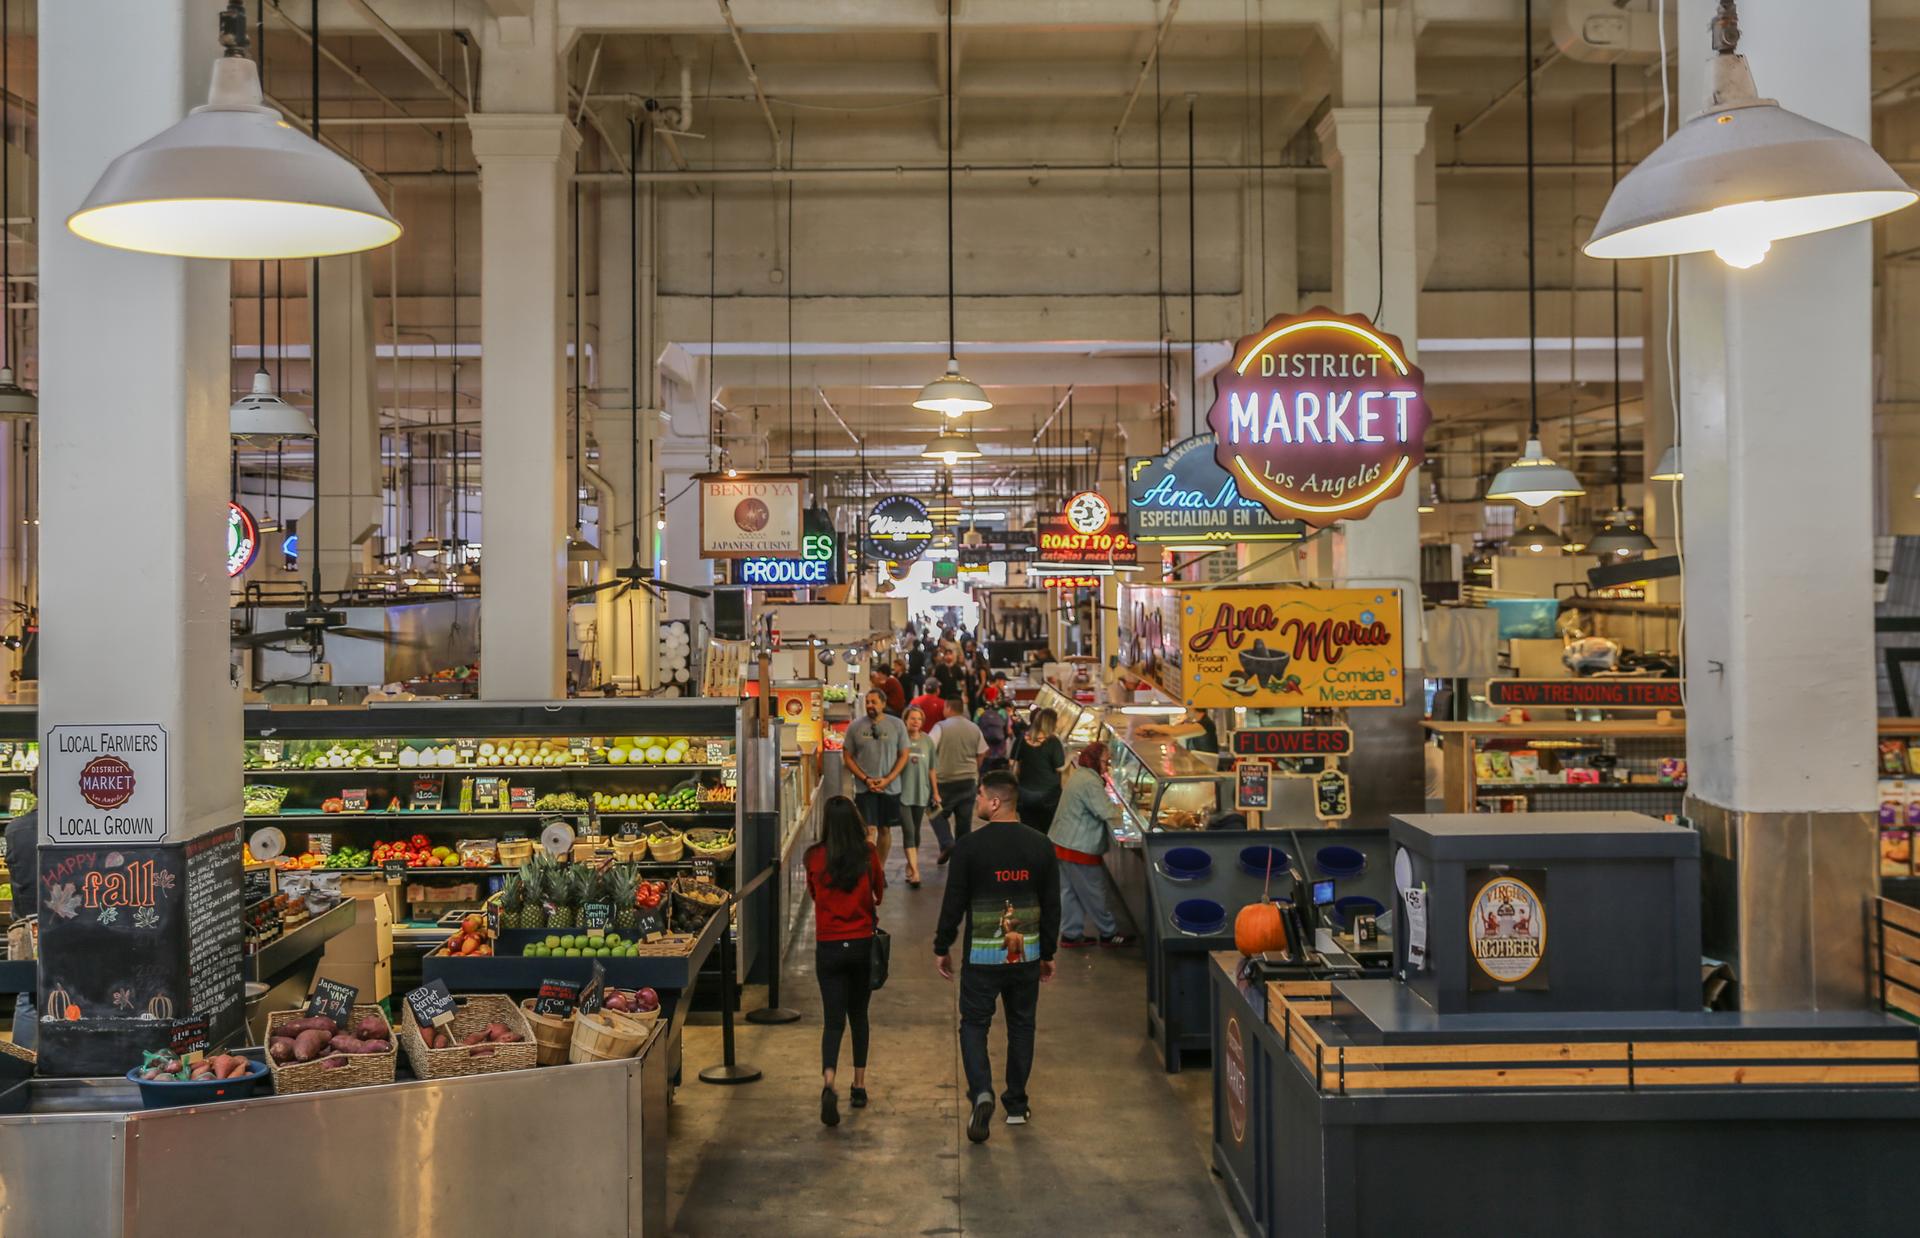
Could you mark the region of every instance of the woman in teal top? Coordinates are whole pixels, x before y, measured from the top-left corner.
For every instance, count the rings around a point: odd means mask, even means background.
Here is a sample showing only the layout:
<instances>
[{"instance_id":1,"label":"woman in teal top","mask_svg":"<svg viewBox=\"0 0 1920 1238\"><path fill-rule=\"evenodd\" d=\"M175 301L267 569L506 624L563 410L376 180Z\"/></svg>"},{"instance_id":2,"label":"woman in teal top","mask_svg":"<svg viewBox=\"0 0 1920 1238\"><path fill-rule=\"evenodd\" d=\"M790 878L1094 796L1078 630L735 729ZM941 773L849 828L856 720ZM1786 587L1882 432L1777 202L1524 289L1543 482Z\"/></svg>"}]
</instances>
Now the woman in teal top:
<instances>
[{"instance_id":1,"label":"woman in teal top","mask_svg":"<svg viewBox=\"0 0 1920 1238\"><path fill-rule=\"evenodd\" d=\"M910 707L903 718L908 734L908 761L900 776L900 800L907 883L910 888L920 888L919 858L920 832L926 809L931 800L932 784L931 773L934 756L934 742L925 731L925 714L917 707Z\"/></svg>"}]
</instances>

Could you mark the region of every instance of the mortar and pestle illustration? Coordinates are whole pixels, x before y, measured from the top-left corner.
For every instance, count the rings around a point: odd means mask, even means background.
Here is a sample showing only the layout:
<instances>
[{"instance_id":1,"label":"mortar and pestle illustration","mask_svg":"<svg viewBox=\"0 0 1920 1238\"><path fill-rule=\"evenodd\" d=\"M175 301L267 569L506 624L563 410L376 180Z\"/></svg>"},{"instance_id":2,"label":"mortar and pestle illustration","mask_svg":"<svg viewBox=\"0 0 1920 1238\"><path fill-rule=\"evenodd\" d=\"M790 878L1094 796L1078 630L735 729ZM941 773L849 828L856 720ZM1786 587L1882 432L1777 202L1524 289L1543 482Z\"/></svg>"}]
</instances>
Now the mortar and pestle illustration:
<instances>
[{"instance_id":1,"label":"mortar and pestle illustration","mask_svg":"<svg viewBox=\"0 0 1920 1238\"><path fill-rule=\"evenodd\" d=\"M1278 690L1286 678L1292 654L1284 650L1269 650L1262 639L1256 639L1251 649L1241 653L1239 659L1245 687L1241 691L1249 693L1263 686L1271 690Z\"/></svg>"}]
</instances>

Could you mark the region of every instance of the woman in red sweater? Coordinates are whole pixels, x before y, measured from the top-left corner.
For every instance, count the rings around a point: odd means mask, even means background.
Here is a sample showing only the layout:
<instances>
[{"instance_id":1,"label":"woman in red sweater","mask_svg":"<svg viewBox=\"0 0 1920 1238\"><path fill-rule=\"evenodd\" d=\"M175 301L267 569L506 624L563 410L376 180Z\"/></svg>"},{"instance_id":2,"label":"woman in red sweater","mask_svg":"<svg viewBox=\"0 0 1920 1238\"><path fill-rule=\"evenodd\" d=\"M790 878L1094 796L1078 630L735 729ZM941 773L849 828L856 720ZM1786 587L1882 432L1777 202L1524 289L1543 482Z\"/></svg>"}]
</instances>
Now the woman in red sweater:
<instances>
[{"instance_id":1,"label":"woman in red sweater","mask_svg":"<svg viewBox=\"0 0 1920 1238\"><path fill-rule=\"evenodd\" d=\"M868 1006L871 993L871 948L885 882L879 856L868 840L867 828L852 800L836 795L822 805L822 841L810 847L805 856L809 890L816 907L816 974L823 1005L821 1121L835 1127L840 1119L834 1085L842 1033L849 1024L852 1030L854 1079L849 1098L854 1109L866 1107L865 1072L869 1040Z\"/></svg>"}]
</instances>

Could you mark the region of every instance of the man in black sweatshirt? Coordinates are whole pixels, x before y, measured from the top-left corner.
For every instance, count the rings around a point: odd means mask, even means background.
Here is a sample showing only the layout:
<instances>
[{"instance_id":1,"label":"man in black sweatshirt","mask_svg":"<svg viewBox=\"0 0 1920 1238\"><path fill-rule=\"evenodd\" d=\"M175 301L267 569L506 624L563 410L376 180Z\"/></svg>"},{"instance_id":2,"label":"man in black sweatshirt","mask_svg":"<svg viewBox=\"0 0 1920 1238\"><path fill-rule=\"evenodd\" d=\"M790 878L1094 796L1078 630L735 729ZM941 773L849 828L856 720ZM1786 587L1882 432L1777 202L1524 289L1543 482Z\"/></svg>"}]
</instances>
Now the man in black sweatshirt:
<instances>
[{"instance_id":1,"label":"man in black sweatshirt","mask_svg":"<svg viewBox=\"0 0 1920 1238\"><path fill-rule=\"evenodd\" d=\"M1024 1125L1031 1114L1025 1089L1033 1058L1039 985L1052 979L1060 919L1060 881L1053 846L1044 834L1021 826L1018 815L1019 784L1003 769L983 776L974 809L982 824L955 841L934 946L939 973L950 981L954 974L951 949L965 919L969 921L960 986L960 1041L971 1109L968 1136L976 1144L988 1138L994 1103L987 1040L997 1001L1004 1004L1007 1029L1006 1089L1001 1096L1008 1125Z\"/></svg>"}]
</instances>

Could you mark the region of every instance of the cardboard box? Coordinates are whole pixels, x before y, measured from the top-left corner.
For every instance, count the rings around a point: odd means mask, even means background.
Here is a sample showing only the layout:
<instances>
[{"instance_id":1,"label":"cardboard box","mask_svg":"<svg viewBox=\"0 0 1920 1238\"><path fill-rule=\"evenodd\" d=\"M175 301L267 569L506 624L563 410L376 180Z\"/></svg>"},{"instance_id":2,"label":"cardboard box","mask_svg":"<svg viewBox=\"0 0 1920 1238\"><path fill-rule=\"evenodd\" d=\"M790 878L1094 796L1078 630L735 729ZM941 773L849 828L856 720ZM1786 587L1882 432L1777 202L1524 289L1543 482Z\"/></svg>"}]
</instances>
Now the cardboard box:
<instances>
[{"instance_id":1,"label":"cardboard box","mask_svg":"<svg viewBox=\"0 0 1920 1238\"><path fill-rule=\"evenodd\" d=\"M386 899L359 899L352 904L358 909L355 924L326 942L323 957L324 962L342 964L368 964L390 959L393 952L393 916Z\"/></svg>"},{"instance_id":2,"label":"cardboard box","mask_svg":"<svg viewBox=\"0 0 1920 1238\"><path fill-rule=\"evenodd\" d=\"M363 1003L373 1003L390 997L392 993L392 957L375 962L355 962L345 963L323 956L316 973L316 979L324 978L355 987L358 991L358 1000Z\"/></svg>"},{"instance_id":3,"label":"cardboard box","mask_svg":"<svg viewBox=\"0 0 1920 1238\"><path fill-rule=\"evenodd\" d=\"M355 875L341 877L340 888L343 896L356 899L381 901L385 903L390 917L397 918L399 913L397 886L382 876L369 876Z\"/></svg>"}]
</instances>

